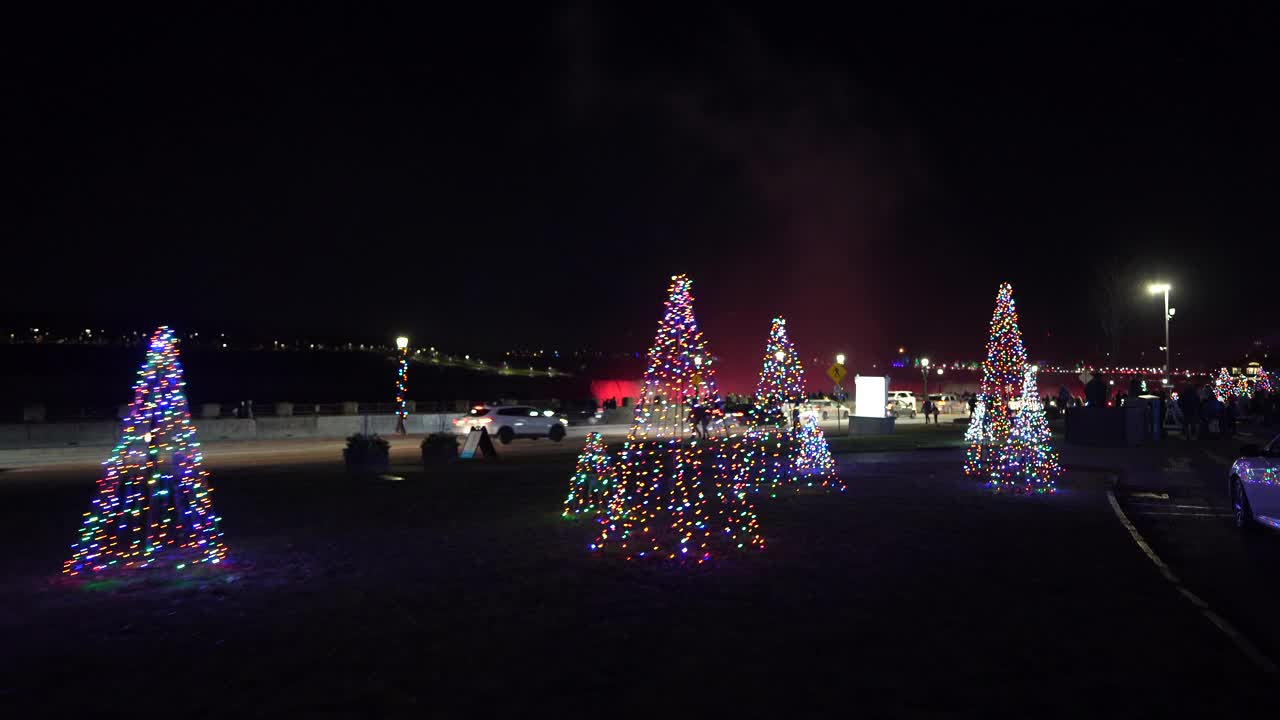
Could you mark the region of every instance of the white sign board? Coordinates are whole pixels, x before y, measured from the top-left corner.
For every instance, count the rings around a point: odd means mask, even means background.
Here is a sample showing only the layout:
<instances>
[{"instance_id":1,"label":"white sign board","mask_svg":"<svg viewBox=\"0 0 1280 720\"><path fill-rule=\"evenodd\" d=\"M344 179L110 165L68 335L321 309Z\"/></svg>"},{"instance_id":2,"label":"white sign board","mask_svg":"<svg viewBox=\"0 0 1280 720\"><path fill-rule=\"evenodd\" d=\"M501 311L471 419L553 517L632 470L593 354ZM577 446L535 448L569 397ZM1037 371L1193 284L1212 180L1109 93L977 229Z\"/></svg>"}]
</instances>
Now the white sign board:
<instances>
[{"instance_id":1,"label":"white sign board","mask_svg":"<svg viewBox=\"0 0 1280 720\"><path fill-rule=\"evenodd\" d=\"M855 417L884 418L886 414L888 377L882 376L867 376L857 375L854 382L855 390Z\"/></svg>"}]
</instances>

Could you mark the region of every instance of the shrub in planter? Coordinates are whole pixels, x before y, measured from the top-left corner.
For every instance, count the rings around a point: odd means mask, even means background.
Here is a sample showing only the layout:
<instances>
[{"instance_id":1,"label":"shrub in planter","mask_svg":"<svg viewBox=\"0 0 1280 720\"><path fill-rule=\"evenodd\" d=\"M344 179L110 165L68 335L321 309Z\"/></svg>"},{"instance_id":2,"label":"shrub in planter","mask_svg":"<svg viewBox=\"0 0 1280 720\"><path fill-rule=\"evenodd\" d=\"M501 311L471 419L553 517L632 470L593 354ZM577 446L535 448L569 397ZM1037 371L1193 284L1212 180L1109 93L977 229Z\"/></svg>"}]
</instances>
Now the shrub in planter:
<instances>
[{"instance_id":1,"label":"shrub in planter","mask_svg":"<svg viewBox=\"0 0 1280 720\"><path fill-rule=\"evenodd\" d=\"M458 440L456 436L450 433L439 432L428 435L421 444L422 459L424 466L436 463L449 462L458 459Z\"/></svg>"},{"instance_id":2,"label":"shrub in planter","mask_svg":"<svg viewBox=\"0 0 1280 720\"><path fill-rule=\"evenodd\" d=\"M358 433L348 437L346 447L343 452L344 460L348 469L353 469L379 471L389 471L389 442L375 434L364 434Z\"/></svg>"}]
</instances>

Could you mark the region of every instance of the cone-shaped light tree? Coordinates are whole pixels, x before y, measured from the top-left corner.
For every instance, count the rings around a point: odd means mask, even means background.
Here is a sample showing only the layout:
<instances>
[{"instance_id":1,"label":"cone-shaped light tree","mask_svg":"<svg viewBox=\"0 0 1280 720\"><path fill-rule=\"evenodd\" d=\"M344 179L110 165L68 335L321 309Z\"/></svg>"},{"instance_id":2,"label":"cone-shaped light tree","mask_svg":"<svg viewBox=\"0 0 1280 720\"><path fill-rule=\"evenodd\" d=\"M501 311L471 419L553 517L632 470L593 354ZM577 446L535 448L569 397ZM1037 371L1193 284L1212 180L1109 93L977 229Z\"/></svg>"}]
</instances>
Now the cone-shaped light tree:
<instances>
[{"instance_id":1,"label":"cone-shaped light tree","mask_svg":"<svg viewBox=\"0 0 1280 720\"><path fill-rule=\"evenodd\" d=\"M1031 366L1024 369L1024 383L1014 416L1005 461L1012 470L1011 477L1000 489L1027 492L1053 492L1054 480L1062 471L1056 450L1052 447L1050 431L1036 381L1037 367Z\"/></svg>"},{"instance_id":2,"label":"cone-shaped light tree","mask_svg":"<svg viewBox=\"0 0 1280 720\"><path fill-rule=\"evenodd\" d=\"M612 486L610 474L611 463L601 433L592 432L587 435L586 445L578 457L575 472L570 481L570 486L563 513L565 518L579 518L594 517L603 511L608 499L609 491Z\"/></svg>"},{"instance_id":3,"label":"cone-shaped light tree","mask_svg":"<svg viewBox=\"0 0 1280 720\"><path fill-rule=\"evenodd\" d=\"M135 384L133 398L123 422L123 435L107 461L89 512L85 513L79 541L73 545L73 555L64 565L64 572L72 576L161 565L178 569L200 563L218 564L226 558L226 550L213 509L207 472L201 469L202 456L190 418L176 338L170 328L162 326L152 335L146 358Z\"/></svg>"},{"instance_id":4,"label":"cone-shaped light tree","mask_svg":"<svg viewBox=\"0 0 1280 720\"><path fill-rule=\"evenodd\" d=\"M723 409L715 406L719 398L716 386L714 360L699 329L693 310L692 281L685 275L673 276L664 305L664 314L648 354L643 388L637 402L629 439L640 440L684 437L693 430L689 415L698 407L715 416L708 425L722 426Z\"/></svg>"},{"instance_id":5,"label":"cone-shaped light tree","mask_svg":"<svg viewBox=\"0 0 1280 720\"><path fill-rule=\"evenodd\" d=\"M722 412L718 407L712 357L696 323L692 305L691 282L684 274L672 277L664 314L648 356L648 366L628 440L613 462L614 489L606 512L600 519L600 534L590 547L594 552L620 555L628 559L658 558L701 563L719 553L764 546L744 483L745 470L734 451L734 443L719 432L709 439L689 436L689 410L699 406L712 414L710 425L721 427Z\"/></svg>"},{"instance_id":6,"label":"cone-shaped light tree","mask_svg":"<svg viewBox=\"0 0 1280 720\"><path fill-rule=\"evenodd\" d=\"M982 381L977 403L967 435L969 446L964 467L966 474L984 477L991 488L1003 492L1053 492L1053 477L1058 473L1056 459L1051 463L1044 460L1052 453L1040 403L1022 403L1026 393L1035 394L1034 372L1028 382L1026 352L1022 341L1011 284L1000 285L992 318Z\"/></svg>"},{"instance_id":7,"label":"cone-shaped light tree","mask_svg":"<svg viewBox=\"0 0 1280 720\"><path fill-rule=\"evenodd\" d=\"M795 348L787 333L785 319L778 317L773 319L766 345L762 368L757 384L755 403L763 421L775 423L785 423L790 420L784 416L784 404L802 402L804 398L803 368Z\"/></svg>"},{"instance_id":8,"label":"cone-shaped light tree","mask_svg":"<svg viewBox=\"0 0 1280 720\"><path fill-rule=\"evenodd\" d=\"M827 442L815 416L809 414L804 416L799 427L795 429L793 471L796 483L801 486L831 488L844 492L847 488L836 472L836 466Z\"/></svg>"}]
</instances>

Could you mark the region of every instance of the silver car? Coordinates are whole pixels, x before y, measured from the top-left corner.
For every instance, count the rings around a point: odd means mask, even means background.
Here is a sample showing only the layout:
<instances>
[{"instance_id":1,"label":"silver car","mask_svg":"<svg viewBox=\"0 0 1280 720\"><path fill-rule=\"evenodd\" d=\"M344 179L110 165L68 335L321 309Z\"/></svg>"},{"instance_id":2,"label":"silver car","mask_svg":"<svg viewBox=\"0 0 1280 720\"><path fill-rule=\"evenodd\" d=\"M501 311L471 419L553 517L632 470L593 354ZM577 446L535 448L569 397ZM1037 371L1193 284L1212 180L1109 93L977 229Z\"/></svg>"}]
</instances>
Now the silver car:
<instances>
[{"instance_id":1,"label":"silver car","mask_svg":"<svg viewBox=\"0 0 1280 720\"><path fill-rule=\"evenodd\" d=\"M1240 457L1233 463L1229 478L1229 495L1231 499L1235 523L1241 531L1249 531L1261 525L1280 530L1280 434L1266 446L1245 445L1241 448Z\"/></svg>"}]
</instances>

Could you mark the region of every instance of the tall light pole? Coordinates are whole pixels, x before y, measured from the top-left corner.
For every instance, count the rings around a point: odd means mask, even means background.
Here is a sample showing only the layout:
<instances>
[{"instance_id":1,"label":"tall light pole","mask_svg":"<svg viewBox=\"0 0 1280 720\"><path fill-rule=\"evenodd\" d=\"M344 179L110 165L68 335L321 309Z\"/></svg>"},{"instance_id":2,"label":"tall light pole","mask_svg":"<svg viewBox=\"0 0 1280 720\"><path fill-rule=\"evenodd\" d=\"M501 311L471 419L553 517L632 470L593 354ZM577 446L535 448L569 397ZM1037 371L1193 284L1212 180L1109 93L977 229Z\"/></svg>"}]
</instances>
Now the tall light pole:
<instances>
[{"instance_id":1,"label":"tall light pole","mask_svg":"<svg viewBox=\"0 0 1280 720\"><path fill-rule=\"evenodd\" d=\"M929 358L925 357L920 360L922 372L923 384L923 395L924 403L928 403L929 399L928 388L928 370L930 363ZM925 419L928 423L928 416L926 413Z\"/></svg>"},{"instance_id":2,"label":"tall light pole","mask_svg":"<svg viewBox=\"0 0 1280 720\"><path fill-rule=\"evenodd\" d=\"M407 351L409 340L406 336L398 336L395 342L400 354L400 359L396 385L396 408L397 420L395 433L402 435L407 434L406 424L407 412L407 378L408 360Z\"/></svg>"},{"instance_id":3,"label":"tall light pole","mask_svg":"<svg viewBox=\"0 0 1280 720\"><path fill-rule=\"evenodd\" d=\"M837 416L837 434L839 434L841 429L841 410L843 406L844 393L843 388L841 383L836 383L835 387L836 401L835 411ZM843 368L847 357L842 353L838 353L835 358L837 364Z\"/></svg>"},{"instance_id":4,"label":"tall light pole","mask_svg":"<svg viewBox=\"0 0 1280 720\"><path fill-rule=\"evenodd\" d=\"M1172 286L1168 283L1156 283L1149 285L1148 289L1150 293L1155 294L1163 293L1164 303L1165 348L1166 356L1166 362L1164 368L1166 380L1169 375L1171 368L1170 329L1170 321L1175 311L1169 307L1169 293Z\"/></svg>"}]
</instances>

